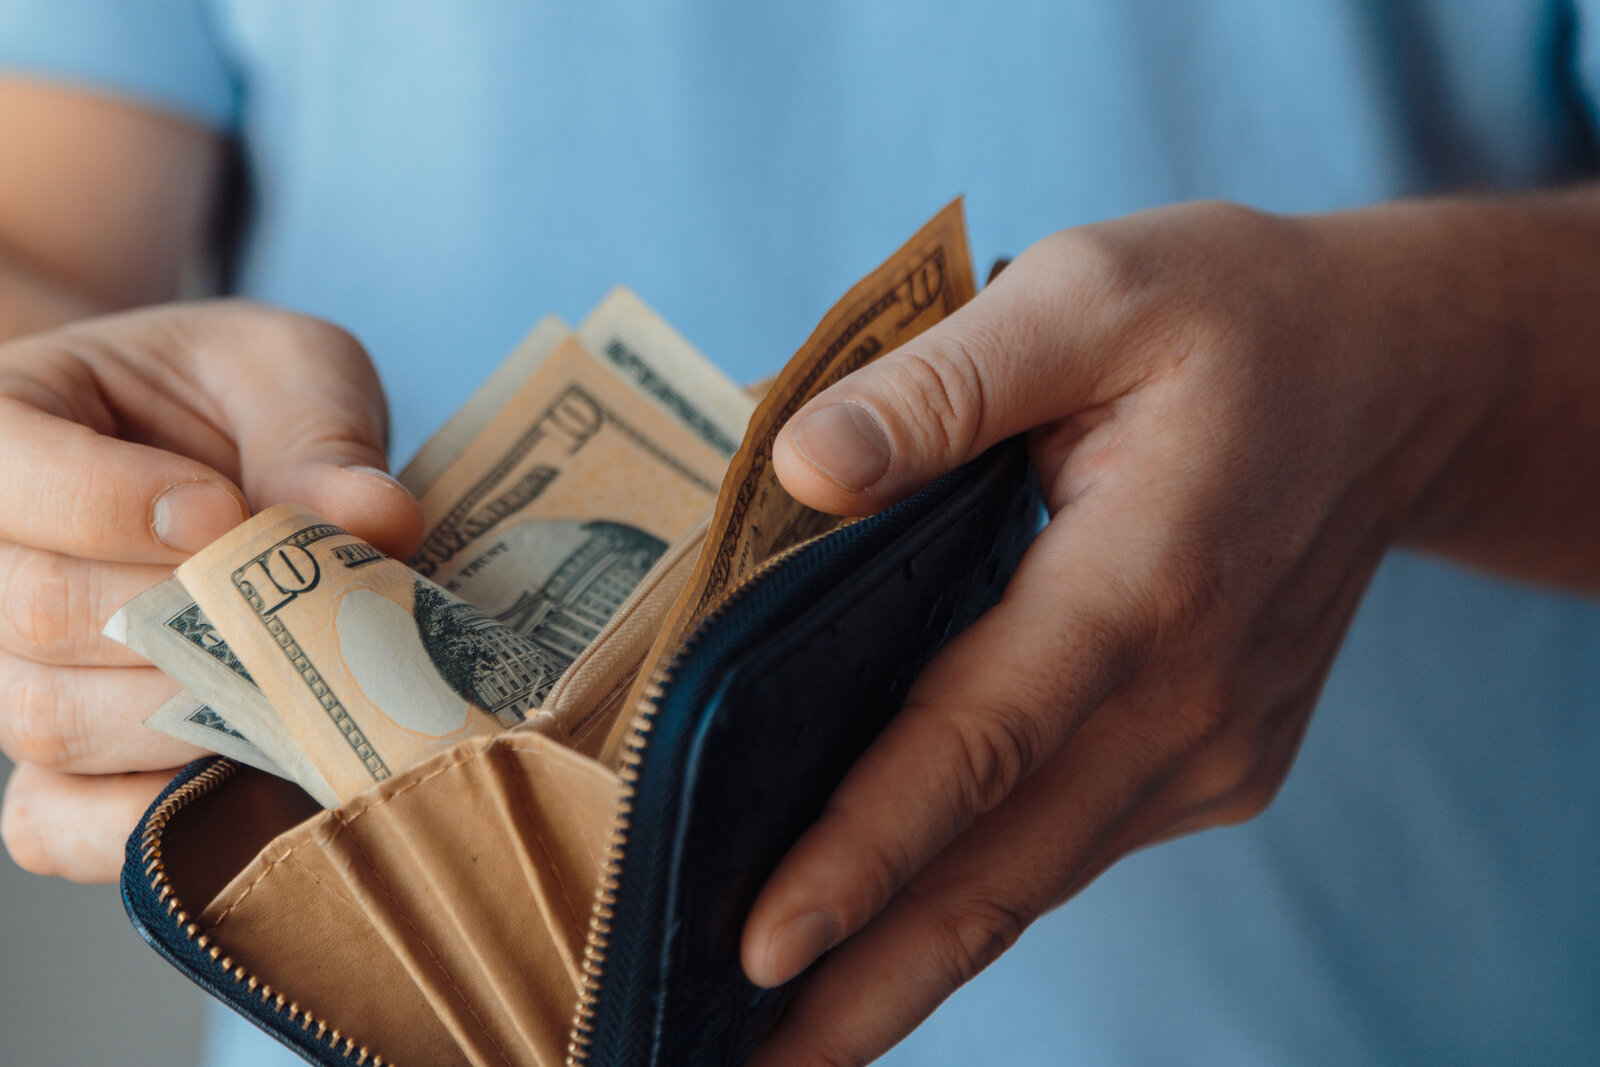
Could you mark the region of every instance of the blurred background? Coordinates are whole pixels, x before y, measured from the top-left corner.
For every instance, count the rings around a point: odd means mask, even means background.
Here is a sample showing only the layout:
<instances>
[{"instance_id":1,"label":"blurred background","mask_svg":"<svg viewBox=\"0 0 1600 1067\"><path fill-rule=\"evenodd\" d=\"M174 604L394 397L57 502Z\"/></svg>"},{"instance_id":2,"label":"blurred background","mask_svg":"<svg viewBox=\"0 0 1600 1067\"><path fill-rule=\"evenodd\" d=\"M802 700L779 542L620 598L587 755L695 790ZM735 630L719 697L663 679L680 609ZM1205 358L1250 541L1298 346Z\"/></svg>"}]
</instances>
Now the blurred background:
<instances>
[{"instance_id":1,"label":"blurred background","mask_svg":"<svg viewBox=\"0 0 1600 1067\"><path fill-rule=\"evenodd\" d=\"M754 5L708 0L669 5L317 3L250 0L0 0L0 68L113 91L245 146L248 179L232 289L346 326L373 351L388 388L396 458L406 458L547 309L575 322L613 283L627 282L738 380L770 375L837 295L959 190L967 193L975 263L1018 253L1050 230L1201 196L1287 213L1322 212L1427 192L1536 189L1600 175L1600 0L1465 5L1458 0L1244 0ZM1133 856L1031 933L895 1053L894 1064L1266 1064L1595 1062L1599 1044L1600 726L1600 607L1399 554L1377 574L1282 796L1260 820ZM0 1064L194 1064L208 1000L136 937L113 886L82 887L25 874L0 849ZM0 158L22 173L35 159L8 140ZM94 194L129 184L107 167Z\"/></svg>"},{"instance_id":2,"label":"blurred background","mask_svg":"<svg viewBox=\"0 0 1600 1067\"><path fill-rule=\"evenodd\" d=\"M162 1064L195 1062L201 1041L206 995L163 962L140 939L127 919L116 886L83 886L27 874L0 849L0 1033L4 1040L0 1061L7 1065ZM10 775L11 764L0 754L0 780ZM94 1010L73 1010L91 1004Z\"/></svg>"}]
</instances>

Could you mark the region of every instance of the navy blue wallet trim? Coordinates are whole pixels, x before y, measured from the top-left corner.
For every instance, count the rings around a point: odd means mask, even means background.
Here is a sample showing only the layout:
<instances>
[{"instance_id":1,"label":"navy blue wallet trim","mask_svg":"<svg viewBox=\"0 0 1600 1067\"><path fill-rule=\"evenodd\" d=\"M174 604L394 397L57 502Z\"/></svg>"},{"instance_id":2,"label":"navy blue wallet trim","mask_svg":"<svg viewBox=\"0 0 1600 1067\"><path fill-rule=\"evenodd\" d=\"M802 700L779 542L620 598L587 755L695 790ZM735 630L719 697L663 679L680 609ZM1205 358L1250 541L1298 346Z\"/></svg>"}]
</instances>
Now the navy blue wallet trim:
<instances>
[{"instance_id":1,"label":"navy blue wallet trim","mask_svg":"<svg viewBox=\"0 0 1600 1067\"><path fill-rule=\"evenodd\" d=\"M842 528L781 565L694 634L659 703L641 763L596 1010L592 1064L736 1064L744 1061L775 1020L791 989L759 990L744 978L738 957L743 918L778 860L818 816L836 784L896 711L917 674L942 644L995 602L1038 526L1039 501L1020 440L1007 443L886 512Z\"/></svg>"},{"instance_id":2,"label":"navy blue wallet trim","mask_svg":"<svg viewBox=\"0 0 1600 1067\"><path fill-rule=\"evenodd\" d=\"M793 987L761 991L747 982L739 965L739 938L745 915L769 872L818 814L835 785L895 712L916 675L942 644L996 601L1038 526L1041 502L1022 442L1015 438L886 511L842 528L801 548L753 581L691 634L658 699L648 746L641 750L627 834L615 874L616 888L585 1054L593 1065L710 1065L743 1063L775 1021ZM359 1063L362 1044L404 1061L405 1049L384 1049L382 1034L345 1035L288 1015L278 1002L262 997L187 929L171 886L152 882L151 856L176 805L204 803L204 793L221 786L236 765L214 757L191 764L166 788L129 841L122 876L122 896L135 928L160 954L199 985L313 1063Z\"/></svg>"},{"instance_id":3,"label":"navy blue wallet trim","mask_svg":"<svg viewBox=\"0 0 1600 1067\"><path fill-rule=\"evenodd\" d=\"M308 1016L290 1017L283 1006L255 994L256 989L236 975L230 958L209 953L213 946L200 941L188 928L193 919L184 914L178 897L166 883L153 880L152 848L159 859L160 835L176 802L188 804L202 803L204 794L224 783L239 766L222 757L206 757L187 764L157 797L128 841L120 879L121 896L128 915L140 937L189 979L262 1030L312 1063L349 1066L355 1059L327 1028L301 1024Z\"/></svg>"}]
</instances>

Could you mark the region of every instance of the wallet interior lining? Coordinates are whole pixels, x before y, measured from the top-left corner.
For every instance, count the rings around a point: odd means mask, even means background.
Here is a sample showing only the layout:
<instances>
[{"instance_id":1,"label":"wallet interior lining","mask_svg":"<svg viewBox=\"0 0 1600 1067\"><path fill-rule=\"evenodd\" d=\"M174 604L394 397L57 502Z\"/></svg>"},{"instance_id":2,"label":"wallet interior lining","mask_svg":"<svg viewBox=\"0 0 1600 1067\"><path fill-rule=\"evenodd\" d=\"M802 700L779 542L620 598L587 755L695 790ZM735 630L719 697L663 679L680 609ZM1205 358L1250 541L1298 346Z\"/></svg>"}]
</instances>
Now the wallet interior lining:
<instances>
[{"instance_id":1,"label":"wallet interior lining","mask_svg":"<svg viewBox=\"0 0 1600 1067\"><path fill-rule=\"evenodd\" d=\"M382 1035L384 1059L411 1063L564 1064L573 1007L579 1000L589 919L624 785L615 771L592 758L618 718L632 714L625 699L656 635L689 577L705 534L704 525L664 555L631 599L553 689L539 717L503 734L470 739L374 787L337 809L322 811L295 786L245 768L171 840L196 843L168 863L187 900L208 901L197 920L202 929L265 981L300 998L303 1009L333 1020L347 1035Z\"/></svg>"},{"instance_id":2,"label":"wallet interior lining","mask_svg":"<svg viewBox=\"0 0 1600 1067\"><path fill-rule=\"evenodd\" d=\"M277 836L201 911L197 924L263 981L294 994L304 1010L335 1021L346 1034L383 1036L385 1058L419 1063L556 1064L562 1062L579 983L589 914L621 785L615 774L534 731L468 740L334 810L320 813ZM243 769L241 793L275 788L268 777ZM188 888L192 871L173 868L174 883Z\"/></svg>"}]
</instances>

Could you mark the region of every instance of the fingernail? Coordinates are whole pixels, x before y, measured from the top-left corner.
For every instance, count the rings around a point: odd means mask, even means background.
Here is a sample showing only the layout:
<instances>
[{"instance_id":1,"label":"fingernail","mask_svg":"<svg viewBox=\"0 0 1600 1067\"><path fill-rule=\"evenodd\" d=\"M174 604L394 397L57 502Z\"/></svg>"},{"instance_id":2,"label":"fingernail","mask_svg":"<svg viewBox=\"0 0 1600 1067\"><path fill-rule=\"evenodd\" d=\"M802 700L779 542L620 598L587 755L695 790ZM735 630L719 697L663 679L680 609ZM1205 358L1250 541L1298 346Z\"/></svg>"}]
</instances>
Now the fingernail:
<instances>
[{"instance_id":1,"label":"fingernail","mask_svg":"<svg viewBox=\"0 0 1600 1067\"><path fill-rule=\"evenodd\" d=\"M821 473L848 491L859 491L878 481L888 469L892 456L884 429L864 406L849 401L826 407L806 415L791 430L792 441L803 458Z\"/></svg>"},{"instance_id":2,"label":"fingernail","mask_svg":"<svg viewBox=\"0 0 1600 1067\"><path fill-rule=\"evenodd\" d=\"M246 517L237 499L221 487L205 482L193 482L175 486L162 493L154 502L151 514L151 528L157 539L171 548L188 553L197 552L239 524Z\"/></svg>"},{"instance_id":3,"label":"fingernail","mask_svg":"<svg viewBox=\"0 0 1600 1067\"><path fill-rule=\"evenodd\" d=\"M777 930L770 941L766 963L767 977L773 986L787 981L797 975L838 942L838 924L831 914L824 911L814 911L791 919Z\"/></svg>"}]
</instances>

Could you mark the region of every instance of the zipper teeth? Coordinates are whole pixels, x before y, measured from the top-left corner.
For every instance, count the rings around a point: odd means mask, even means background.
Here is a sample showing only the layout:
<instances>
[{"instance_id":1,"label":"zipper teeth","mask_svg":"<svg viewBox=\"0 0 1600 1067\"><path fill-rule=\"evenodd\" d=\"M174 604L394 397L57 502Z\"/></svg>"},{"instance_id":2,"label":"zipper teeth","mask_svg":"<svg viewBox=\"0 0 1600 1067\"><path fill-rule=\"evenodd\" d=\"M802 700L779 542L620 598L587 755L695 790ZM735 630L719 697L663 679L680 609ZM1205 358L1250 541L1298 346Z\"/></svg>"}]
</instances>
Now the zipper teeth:
<instances>
[{"instance_id":1,"label":"zipper teeth","mask_svg":"<svg viewBox=\"0 0 1600 1067\"><path fill-rule=\"evenodd\" d=\"M848 519L832 529L803 540L766 559L727 590L699 619L667 660L655 667L634 711L617 770L623 782L622 796L609 830L601 874L592 907L582 965L582 985L570 1029L566 1061L567 1067L585 1067L589 1064L594 1037L594 1018L603 983L615 904L623 866L638 773L662 696L686 655L695 647L707 627L737 603L754 583L798 553L858 520Z\"/></svg>"},{"instance_id":2,"label":"zipper teeth","mask_svg":"<svg viewBox=\"0 0 1600 1067\"><path fill-rule=\"evenodd\" d=\"M798 553L853 523L848 519L839 526L806 539L768 558L729 589L701 616L667 662L655 667L636 707L621 757L622 795L610 825L605 853L587 931L579 999L570 1027L566 1063L571 1067L588 1065L593 1042L593 1022L602 986L616 898L624 861L638 771L661 699L684 657L697 644L706 628L736 604L753 584ZM236 983L241 983L275 1014L286 1011L289 1023L299 1020L301 1031L316 1030L316 1039L361 1067L395 1067L394 1063L371 1051L287 997L228 956L199 929L172 890L161 853L161 836L174 813L218 787L240 768L237 762L222 758L172 793L148 815L141 840L142 858L151 888L181 931Z\"/></svg>"},{"instance_id":3,"label":"zipper teeth","mask_svg":"<svg viewBox=\"0 0 1600 1067\"><path fill-rule=\"evenodd\" d=\"M386 1060L306 1010L225 954L191 918L172 889L162 858L161 837L172 816L185 806L210 792L240 769L238 763L224 757L173 792L147 816L141 838L142 862L152 890L182 933L199 948L236 984L241 984L275 1014L286 1012L290 1024L298 1020L301 1031L315 1030L315 1039L361 1067L394 1067L393 1061Z\"/></svg>"}]
</instances>

